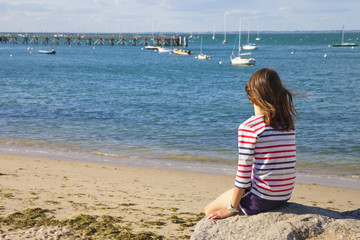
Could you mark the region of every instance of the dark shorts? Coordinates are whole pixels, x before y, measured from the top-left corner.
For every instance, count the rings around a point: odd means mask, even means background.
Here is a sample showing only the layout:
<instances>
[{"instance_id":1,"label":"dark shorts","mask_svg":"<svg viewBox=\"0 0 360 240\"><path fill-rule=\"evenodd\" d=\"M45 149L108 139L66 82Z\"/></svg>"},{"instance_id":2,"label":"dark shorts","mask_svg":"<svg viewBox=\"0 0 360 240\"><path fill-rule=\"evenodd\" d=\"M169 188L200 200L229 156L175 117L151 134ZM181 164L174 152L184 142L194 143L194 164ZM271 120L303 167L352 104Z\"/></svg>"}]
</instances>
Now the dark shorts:
<instances>
[{"instance_id":1,"label":"dark shorts","mask_svg":"<svg viewBox=\"0 0 360 240\"><path fill-rule=\"evenodd\" d=\"M257 214L263 212L269 211L278 207L286 203L287 201L288 200L282 201L276 201L263 199L257 196L248 190L246 190L240 202L240 207L244 214L248 215L252 215Z\"/></svg>"}]
</instances>

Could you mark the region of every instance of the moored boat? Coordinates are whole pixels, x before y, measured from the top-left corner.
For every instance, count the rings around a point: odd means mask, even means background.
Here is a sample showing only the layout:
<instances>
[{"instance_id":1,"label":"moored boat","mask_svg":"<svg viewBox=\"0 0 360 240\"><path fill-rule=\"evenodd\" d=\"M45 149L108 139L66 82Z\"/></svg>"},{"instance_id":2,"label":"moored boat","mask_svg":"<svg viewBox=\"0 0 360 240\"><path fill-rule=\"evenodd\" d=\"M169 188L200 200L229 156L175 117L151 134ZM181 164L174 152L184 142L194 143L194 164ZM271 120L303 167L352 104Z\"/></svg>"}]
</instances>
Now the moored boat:
<instances>
[{"instance_id":1,"label":"moored boat","mask_svg":"<svg viewBox=\"0 0 360 240\"><path fill-rule=\"evenodd\" d=\"M258 49L259 46L253 43L250 43L243 45L243 49L246 50L254 50Z\"/></svg>"},{"instance_id":2,"label":"moored boat","mask_svg":"<svg viewBox=\"0 0 360 240\"><path fill-rule=\"evenodd\" d=\"M355 43L345 43L344 40L344 25L346 24L343 24L342 27L342 36L341 43L331 45L334 47L355 47L359 45Z\"/></svg>"},{"instance_id":3,"label":"moored boat","mask_svg":"<svg viewBox=\"0 0 360 240\"><path fill-rule=\"evenodd\" d=\"M159 53L167 53L172 52L172 50L167 48L159 47L158 50Z\"/></svg>"},{"instance_id":4,"label":"moored boat","mask_svg":"<svg viewBox=\"0 0 360 240\"><path fill-rule=\"evenodd\" d=\"M234 54L233 53L231 57L230 55L231 64L234 65L255 65L256 60L253 58L248 58L242 57L246 55L251 55L251 53L241 53L241 20L240 18L239 37L238 54L238 56L234 56Z\"/></svg>"},{"instance_id":5,"label":"moored boat","mask_svg":"<svg viewBox=\"0 0 360 240\"><path fill-rule=\"evenodd\" d=\"M159 50L157 49L160 47L154 46L148 45L150 46L145 46L145 49L150 50Z\"/></svg>"},{"instance_id":6,"label":"moored boat","mask_svg":"<svg viewBox=\"0 0 360 240\"><path fill-rule=\"evenodd\" d=\"M212 58L208 55L203 54L199 54L197 57L197 59L202 60L209 60Z\"/></svg>"},{"instance_id":7,"label":"moored boat","mask_svg":"<svg viewBox=\"0 0 360 240\"><path fill-rule=\"evenodd\" d=\"M340 44L334 44L331 46L336 47L355 47L359 45L355 43L342 43Z\"/></svg>"},{"instance_id":8,"label":"moored boat","mask_svg":"<svg viewBox=\"0 0 360 240\"><path fill-rule=\"evenodd\" d=\"M57 52L53 49L51 50L38 50L38 53L43 54L54 54Z\"/></svg>"},{"instance_id":9,"label":"moored boat","mask_svg":"<svg viewBox=\"0 0 360 240\"><path fill-rule=\"evenodd\" d=\"M247 44L243 45L243 49L246 50L255 50L259 48L259 46L253 43L251 43L249 42L250 38L250 23L249 21L248 34Z\"/></svg>"},{"instance_id":10,"label":"moored boat","mask_svg":"<svg viewBox=\"0 0 360 240\"><path fill-rule=\"evenodd\" d=\"M200 53L197 57L197 59L202 60L209 60L211 57L208 55L202 53L202 49L203 35L201 35L201 42Z\"/></svg>"},{"instance_id":11,"label":"moored boat","mask_svg":"<svg viewBox=\"0 0 360 240\"><path fill-rule=\"evenodd\" d=\"M253 58L246 58L242 56L246 55L250 55L252 53L245 53L241 54L239 53L237 57L232 57L231 60L232 65L255 65L256 60Z\"/></svg>"},{"instance_id":12,"label":"moored boat","mask_svg":"<svg viewBox=\"0 0 360 240\"><path fill-rule=\"evenodd\" d=\"M173 53L180 55L194 55L192 54L194 53L189 50L180 49L176 49L172 51L175 52Z\"/></svg>"}]
</instances>

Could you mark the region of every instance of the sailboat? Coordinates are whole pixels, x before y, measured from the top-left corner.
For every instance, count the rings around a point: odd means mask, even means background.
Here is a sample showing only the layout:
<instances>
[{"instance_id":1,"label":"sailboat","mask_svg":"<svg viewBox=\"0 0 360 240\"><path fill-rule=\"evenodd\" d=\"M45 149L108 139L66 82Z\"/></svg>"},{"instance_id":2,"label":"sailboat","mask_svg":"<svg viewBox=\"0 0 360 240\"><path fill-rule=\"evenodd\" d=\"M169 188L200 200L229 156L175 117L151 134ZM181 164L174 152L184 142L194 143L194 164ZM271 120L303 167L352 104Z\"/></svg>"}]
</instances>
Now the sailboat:
<instances>
[{"instance_id":1,"label":"sailboat","mask_svg":"<svg viewBox=\"0 0 360 240\"><path fill-rule=\"evenodd\" d=\"M145 46L145 49L149 50L153 50L154 51L158 50L159 46L155 46L155 42L154 29L152 35L153 45L149 45Z\"/></svg>"},{"instance_id":2,"label":"sailboat","mask_svg":"<svg viewBox=\"0 0 360 240\"><path fill-rule=\"evenodd\" d=\"M344 25L346 24L343 24L342 27L342 37L341 44L334 44L331 46L336 47L354 47L359 45L355 43L344 43Z\"/></svg>"},{"instance_id":3,"label":"sailboat","mask_svg":"<svg viewBox=\"0 0 360 240\"><path fill-rule=\"evenodd\" d=\"M248 33L248 37L247 44L243 45L243 49L246 50L254 50L258 49L258 46L257 45L253 43L249 43L249 38L250 24L250 20L249 22Z\"/></svg>"},{"instance_id":4,"label":"sailboat","mask_svg":"<svg viewBox=\"0 0 360 240\"><path fill-rule=\"evenodd\" d=\"M262 39L259 37L259 30L258 28L257 38L254 40L258 41Z\"/></svg>"},{"instance_id":5,"label":"sailboat","mask_svg":"<svg viewBox=\"0 0 360 240\"><path fill-rule=\"evenodd\" d=\"M222 43L222 44L226 44L227 43L226 38L226 12L224 15L224 39Z\"/></svg>"},{"instance_id":6,"label":"sailboat","mask_svg":"<svg viewBox=\"0 0 360 240\"><path fill-rule=\"evenodd\" d=\"M208 55L206 55L202 53L202 49L203 35L201 35L201 43L200 54L196 57L200 60L206 60L212 58Z\"/></svg>"},{"instance_id":7,"label":"sailboat","mask_svg":"<svg viewBox=\"0 0 360 240\"><path fill-rule=\"evenodd\" d=\"M54 54L57 52L53 49L49 50L44 50L43 47L43 39L41 39L41 49L37 51L39 52L37 53L44 54Z\"/></svg>"},{"instance_id":8,"label":"sailboat","mask_svg":"<svg viewBox=\"0 0 360 240\"><path fill-rule=\"evenodd\" d=\"M252 53L245 53L241 54L241 20L240 18L239 36L238 54L238 56L234 56L233 52L232 55L230 58L232 65L255 65L256 60L253 58L246 58L242 56L249 55Z\"/></svg>"},{"instance_id":9,"label":"sailboat","mask_svg":"<svg viewBox=\"0 0 360 240\"><path fill-rule=\"evenodd\" d=\"M158 47L157 49L159 53L169 53L173 51L174 50L162 47Z\"/></svg>"},{"instance_id":10,"label":"sailboat","mask_svg":"<svg viewBox=\"0 0 360 240\"><path fill-rule=\"evenodd\" d=\"M212 40L215 40L215 27L214 25L213 33Z\"/></svg>"}]
</instances>

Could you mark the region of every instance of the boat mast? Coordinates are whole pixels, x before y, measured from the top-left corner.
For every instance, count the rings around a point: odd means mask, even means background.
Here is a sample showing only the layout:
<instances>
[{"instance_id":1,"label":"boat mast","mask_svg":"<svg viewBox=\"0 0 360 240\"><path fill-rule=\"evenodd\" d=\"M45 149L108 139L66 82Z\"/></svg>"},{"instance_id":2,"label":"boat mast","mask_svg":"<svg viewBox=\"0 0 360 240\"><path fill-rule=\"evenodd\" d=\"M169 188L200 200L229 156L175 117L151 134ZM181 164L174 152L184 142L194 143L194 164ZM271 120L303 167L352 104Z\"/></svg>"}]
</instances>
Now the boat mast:
<instances>
[{"instance_id":1,"label":"boat mast","mask_svg":"<svg viewBox=\"0 0 360 240\"><path fill-rule=\"evenodd\" d=\"M203 35L201 35L201 46L200 53L202 56L202 45L203 39Z\"/></svg>"},{"instance_id":2,"label":"boat mast","mask_svg":"<svg viewBox=\"0 0 360 240\"><path fill-rule=\"evenodd\" d=\"M249 45L249 34L250 26L250 22L249 20L248 27L248 38L247 42Z\"/></svg>"},{"instance_id":3,"label":"boat mast","mask_svg":"<svg viewBox=\"0 0 360 240\"><path fill-rule=\"evenodd\" d=\"M238 50L238 54L240 57L241 47L241 20L240 18L239 29L239 43Z\"/></svg>"},{"instance_id":4,"label":"boat mast","mask_svg":"<svg viewBox=\"0 0 360 240\"><path fill-rule=\"evenodd\" d=\"M342 26L342 39L341 43L343 46L344 40L344 23Z\"/></svg>"},{"instance_id":5,"label":"boat mast","mask_svg":"<svg viewBox=\"0 0 360 240\"><path fill-rule=\"evenodd\" d=\"M226 12L224 15L224 41L226 44Z\"/></svg>"}]
</instances>

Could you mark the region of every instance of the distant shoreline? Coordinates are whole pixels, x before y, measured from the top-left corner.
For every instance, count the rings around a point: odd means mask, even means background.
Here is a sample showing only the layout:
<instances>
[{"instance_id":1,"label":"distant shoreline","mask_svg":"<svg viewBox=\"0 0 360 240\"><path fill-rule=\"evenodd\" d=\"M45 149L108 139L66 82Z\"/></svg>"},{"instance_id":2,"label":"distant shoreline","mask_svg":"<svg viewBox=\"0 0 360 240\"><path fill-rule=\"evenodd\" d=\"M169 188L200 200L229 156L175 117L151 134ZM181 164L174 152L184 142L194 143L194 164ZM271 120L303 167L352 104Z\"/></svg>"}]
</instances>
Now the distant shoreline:
<instances>
[{"instance_id":1,"label":"distant shoreline","mask_svg":"<svg viewBox=\"0 0 360 240\"><path fill-rule=\"evenodd\" d=\"M116 35L120 34L123 35L157 35L162 34L167 35L186 34L190 35L191 34L211 34L215 33L211 31L195 32L45 32L27 31L23 31L19 32L15 31L13 32L0 32L0 34L21 34L32 33L55 34L53 33L62 34L91 34ZM269 30L259 31L259 35L260 34L312 34L316 34L341 33L341 29L337 30L293 30L283 31ZM360 33L360 29L358 30L345 30L346 33ZM237 34L239 31L227 31L226 34ZM220 35L224 34L224 31L216 31L215 34ZM257 34L258 31L252 30L249 34Z\"/></svg>"}]
</instances>

